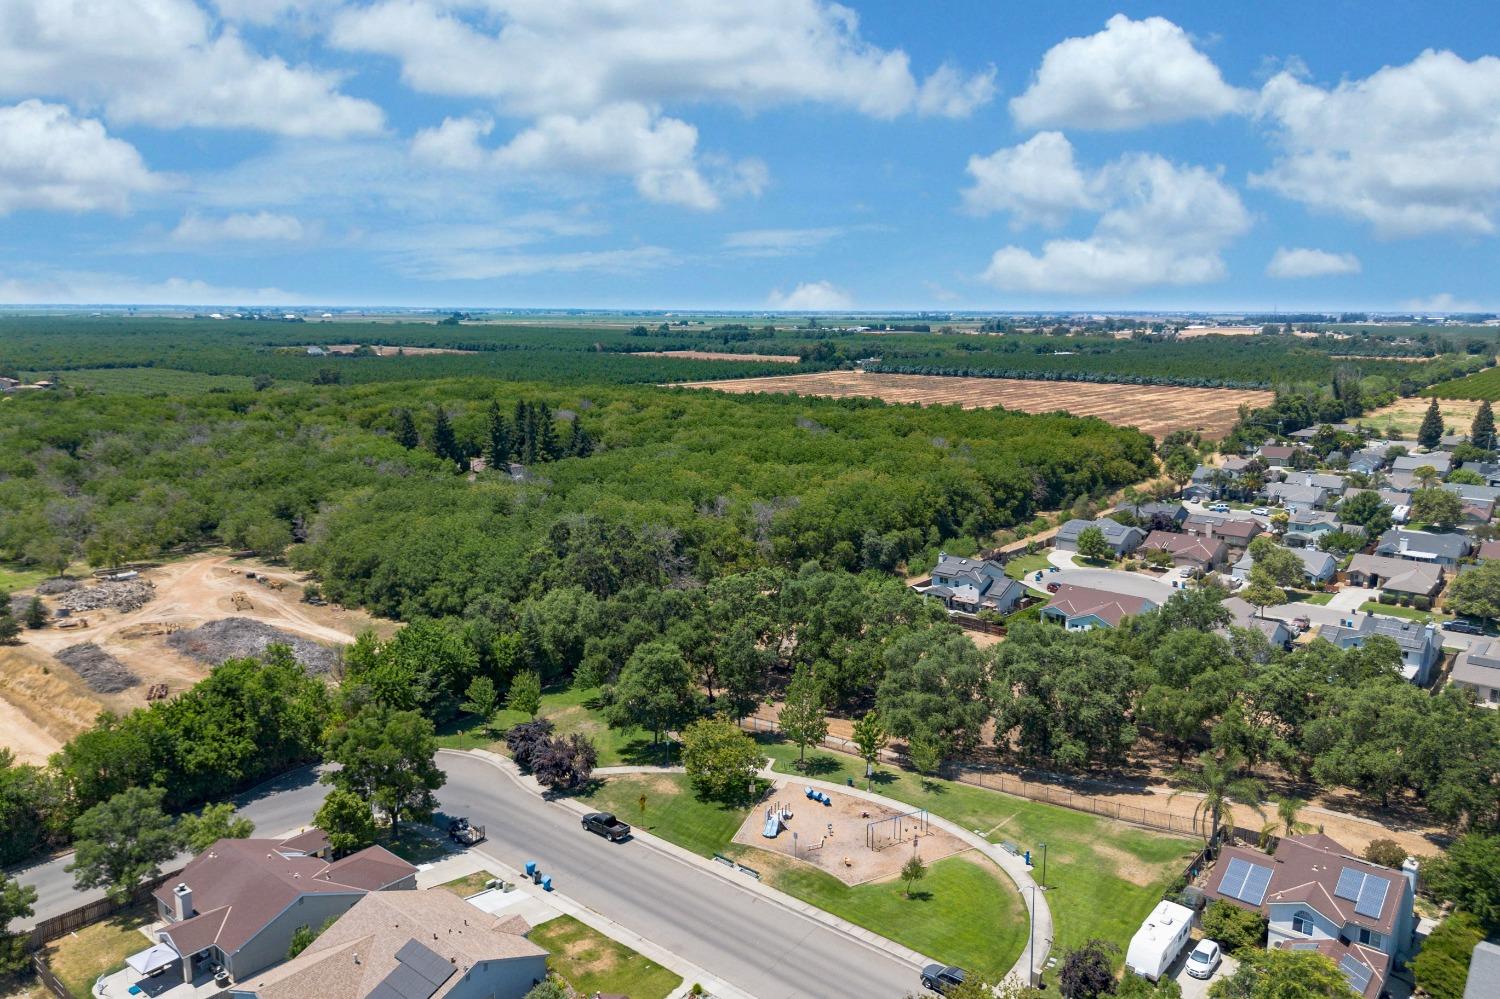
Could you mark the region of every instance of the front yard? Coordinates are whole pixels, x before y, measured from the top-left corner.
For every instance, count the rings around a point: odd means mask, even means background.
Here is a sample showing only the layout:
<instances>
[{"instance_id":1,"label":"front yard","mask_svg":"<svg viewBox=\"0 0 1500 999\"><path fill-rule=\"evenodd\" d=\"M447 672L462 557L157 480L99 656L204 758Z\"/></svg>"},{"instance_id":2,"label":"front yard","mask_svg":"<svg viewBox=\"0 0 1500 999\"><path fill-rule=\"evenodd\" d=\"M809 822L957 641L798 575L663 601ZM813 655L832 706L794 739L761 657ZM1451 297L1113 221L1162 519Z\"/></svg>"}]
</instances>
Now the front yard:
<instances>
[{"instance_id":1,"label":"front yard","mask_svg":"<svg viewBox=\"0 0 1500 999\"><path fill-rule=\"evenodd\" d=\"M600 992L623 994L633 999L664 999L682 984L682 978L664 967L569 916L564 915L551 919L532 930L528 939L550 952L549 968L568 983L577 995L590 996Z\"/></svg>"},{"instance_id":2,"label":"front yard","mask_svg":"<svg viewBox=\"0 0 1500 999\"><path fill-rule=\"evenodd\" d=\"M1377 601L1367 601L1360 606L1360 610L1367 613L1388 615L1425 623L1452 621L1456 615L1442 612L1428 611L1422 611L1415 608L1384 604Z\"/></svg>"},{"instance_id":3,"label":"front yard","mask_svg":"<svg viewBox=\"0 0 1500 999\"><path fill-rule=\"evenodd\" d=\"M1045 571L1050 564L1045 549L1032 554L1024 555L1013 558L1006 562L1004 567L1007 576L1013 579L1020 580L1024 577L1039 571Z\"/></svg>"}]
</instances>

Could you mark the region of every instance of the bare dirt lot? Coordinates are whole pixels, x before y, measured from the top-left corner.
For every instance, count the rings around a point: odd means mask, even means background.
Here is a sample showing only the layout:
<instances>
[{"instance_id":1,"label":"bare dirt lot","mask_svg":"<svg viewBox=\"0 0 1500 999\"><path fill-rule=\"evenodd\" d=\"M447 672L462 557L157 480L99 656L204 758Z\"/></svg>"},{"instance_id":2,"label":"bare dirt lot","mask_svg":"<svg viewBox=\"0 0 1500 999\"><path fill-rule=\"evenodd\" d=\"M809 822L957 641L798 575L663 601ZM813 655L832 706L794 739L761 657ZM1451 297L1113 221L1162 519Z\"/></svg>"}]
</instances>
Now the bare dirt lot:
<instances>
[{"instance_id":1,"label":"bare dirt lot","mask_svg":"<svg viewBox=\"0 0 1500 999\"><path fill-rule=\"evenodd\" d=\"M631 352L639 356L673 357L702 360L737 361L761 361L792 364L800 363L801 358L797 355L741 354L725 352L714 352L691 350L671 350L667 351L651 351Z\"/></svg>"},{"instance_id":2,"label":"bare dirt lot","mask_svg":"<svg viewBox=\"0 0 1500 999\"><path fill-rule=\"evenodd\" d=\"M895 878L911 853L911 843L916 839L918 853L927 864L971 849L955 836L912 818L899 818L900 813L854 796L828 791L831 806L806 798L804 786L792 779L776 783L774 793L747 817L732 841L792 859L794 848L797 860L816 867L851 885ZM790 807L791 815L774 839L763 836L768 809ZM886 820L877 829L878 850L867 846L867 828L872 821Z\"/></svg>"},{"instance_id":3,"label":"bare dirt lot","mask_svg":"<svg viewBox=\"0 0 1500 999\"><path fill-rule=\"evenodd\" d=\"M1235 424L1239 405L1262 406L1271 403L1273 393L1261 391L980 378L831 371L811 374L685 383L680 387L707 388L734 393L785 393L835 397L868 396L889 402L958 405L968 409L998 407L1033 413L1064 411L1080 416L1096 416L1118 426L1133 426L1160 439L1175 429L1196 430L1211 438L1222 436Z\"/></svg>"},{"instance_id":4,"label":"bare dirt lot","mask_svg":"<svg viewBox=\"0 0 1500 999\"><path fill-rule=\"evenodd\" d=\"M155 585L155 596L138 609L128 612L88 610L74 615L87 626L62 629L55 623L40 631L23 630L19 646L0 648L0 745L12 749L23 762L41 762L69 739L90 726L101 709L122 712L144 705L152 685L166 684L169 695L184 691L208 674L210 667L170 647L168 635L231 617L249 619L328 646L347 645L361 631L372 626L385 637L394 631L395 623L377 620L362 612L302 604L299 575L287 569L221 555L197 556L144 571L141 576ZM92 643L139 677L142 683L114 693L96 693L79 675L55 658L55 653L81 643ZM279 590L246 578L248 570L283 584ZM57 598L42 597L50 610Z\"/></svg>"},{"instance_id":5,"label":"bare dirt lot","mask_svg":"<svg viewBox=\"0 0 1500 999\"><path fill-rule=\"evenodd\" d=\"M445 348L402 346L374 345L370 347L378 356L387 357L407 355L412 356L442 354L473 354L479 351L454 348ZM324 350L331 354L350 355L361 345L353 344L336 344L323 346Z\"/></svg>"}]
</instances>

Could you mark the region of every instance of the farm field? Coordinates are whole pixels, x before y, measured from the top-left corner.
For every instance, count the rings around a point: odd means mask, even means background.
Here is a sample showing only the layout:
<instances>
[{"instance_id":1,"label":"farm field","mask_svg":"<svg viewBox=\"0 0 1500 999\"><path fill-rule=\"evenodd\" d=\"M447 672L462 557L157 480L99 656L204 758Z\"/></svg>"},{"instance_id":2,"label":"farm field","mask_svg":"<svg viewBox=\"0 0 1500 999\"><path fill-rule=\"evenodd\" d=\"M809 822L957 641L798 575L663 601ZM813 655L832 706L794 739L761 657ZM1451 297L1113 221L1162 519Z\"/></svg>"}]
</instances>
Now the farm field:
<instances>
[{"instance_id":1,"label":"farm field","mask_svg":"<svg viewBox=\"0 0 1500 999\"><path fill-rule=\"evenodd\" d=\"M156 367L125 367L69 370L62 377L66 384L85 386L93 390L117 394L190 394L218 389L236 391L249 390L253 383L248 375L219 375ZM49 372L23 372L28 380L50 377Z\"/></svg>"},{"instance_id":2,"label":"farm field","mask_svg":"<svg viewBox=\"0 0 1500 999\"><path fill-rule=\"evenodd\" d=\"M1422 391L1424 396L1458 400L1493 401L1500 400L1500 368L1491 368L1466 377L1438 383Z\"/></svg>"},{"instance_id":3,"label":"farm field","mask_svg":"<svg viewBox=\"0 0 1500 999\"><path fill-rule=\"evenodd\" d=\"M1226 434L1236 421L1241 404L1257 407L1269 404L1274 396L1269 391L1130 385L928 375L883 374L854 371L829 371L811 374L683 383L684 388L706 388L733 393L782 393L835 397L868 396L895 403L955 405L970 409L998 407L1032 413L1065 411L1077 416L1095 416L1117 426L1133 426L1159 439L1176 430L1194 430L1212 438Z\"/></svg>"},{"instance_id":4,"label":"farm field","mask_svg":"<svg viewBox=\"0 0 1500 999\"><path fill-rule=\"evenodd\" d=\"M89 622L85 628L22 630L20 645L0 648L0 747L10 748L22 762L42 763L66 741L91 726L101 709L122 713L144 705L151 685L165 683L172 694L191 687L208 674L209 667L168 645L170 633L233 617L248 619L333 647L350 643L359 632L371 626L387 637L395 627L363 612L302 604L293 572L272 567L268 574L288 584L280 591L245 580L244 570L268 573L266 565L219 556L197 556L147 570L141 575L155 584L155 596L138 609L129 612L89 610L75 616ZM96 693L78 674L54 658L55 652L82 643L93 643L138 676L141 682L115 693ZM238 592L248 600L236 606L233 596ZM56 598L43 597L50 609Z\"/></svg>"},{"instance_id":5,"label":"farm field","mask_svg":"<svg viewBox=\"0 0 1500 999\"><path fill-rule=\"evenodd\" d=\"M669 357L715 361L744 361L748 360L795 364L800 363L801 357L797 355L758 354L752 355L733 353L695 350L667 350L663 351L645 351L631 352L638 356Z\"/></svg>"}]
</instances>

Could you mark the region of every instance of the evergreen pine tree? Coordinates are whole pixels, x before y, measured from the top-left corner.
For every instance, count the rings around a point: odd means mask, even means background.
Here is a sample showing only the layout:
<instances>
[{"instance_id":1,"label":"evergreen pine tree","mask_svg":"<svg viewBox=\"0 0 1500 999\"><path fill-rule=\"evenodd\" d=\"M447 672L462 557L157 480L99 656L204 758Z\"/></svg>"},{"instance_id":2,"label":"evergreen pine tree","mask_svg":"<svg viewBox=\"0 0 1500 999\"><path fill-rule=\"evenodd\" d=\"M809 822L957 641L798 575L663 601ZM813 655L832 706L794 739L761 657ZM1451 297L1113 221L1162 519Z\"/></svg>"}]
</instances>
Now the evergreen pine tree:
<instances>
[{"instance_id":1,"label":"evergreen pine tree","mask_svg":"<svg viewBox=\"0 0 1500 999\"><path fill-rule=\"evenodd\" d=\"M462 457L453 429L443 408L437 407L433 428L429 442L429 448L435 455L456 465L461 465Z\"/></svg>"},{"instance_id":2,"label":"evergreen pine tree","mask_svg":"<svg viewBox=\"0 0 1500 999\"><path fill-rule=\"evenodd\" d=\"M488 439L485 456L490 469L498 469L504 467L511 459L511 438L509 429L497 402L491 402L488 414Z\"/></svg>"},{"instance_id":3,"label":"evergreen pine tree","mask_svg":"<svg viewBox=\"0 0 1500 999\"><path fill-rule=\"evenodd\" d=\"M1418 442L1423 446L1429 448L1436 447L1440 442L1444 429L1442 416L1437 399L1433 398L1423 418L1418 435Z\"/></svg>"},{"instance_id":4,"label":"evergreen pine tree","mask_svg":"<svg viewBox=\"0 0 1500 999\"><path fill-rule=\"evenodd\" d=\"M543 461L555 461L563 455L550 407L545 403L538 403L535 411L536 429L535 435L538 458Z\"/></svg>"},{"instance_id":5,"label":"evergreen pine tree","mask_svg":"<svg viewBox=\"0 0 1500 999\"><path fill-rule=\"evenodd\" d=\"M417 429L409 410L403 408L396 411L396 427L394 433L395 440L408 450L415 449L420 443Z\"/></svg>"},{"instance_id":6,"label":"evergreen pine tree","mask_svg":"<svg viewBox=\"0 0 1500 999\"><path fill-rule=\"evenodd\" d=\"M36 630L44 627L47 621L46 609L39 596L33 596L28 605L25 617L26 626L30 629Z\"/></svg>"},{"instance_id":7,"label":"evergreen pine tree","mask_svg":"<svg viewBox=\"0 0 1500 999\"><path fill-rule=\"evenodd\" d=\"M20 626L12 614L9 594L5 590L0 590L0 644L9 644L13 642L20 631Z\"/></svg>"},{"instance_id":8,"label":"evergreen pine tree","mask_svg":"<svg viewBox=\"0 0 1500 999\"><path fill-rule=\"evenodd\" d=\"M523 420L523 428L521 434L520 454L522 463L528 465L536 464L539 460L538 429L535 407L529 403L520 403Z\"/></svg>"},{"instance_id":9,"label":"evergreen pine tree","mask_svg":"<svg viewBox=\"0 0 1500 999\"><path fill-rule=\"evenodd\" d=\"M1481 405L1474 418L1471 426L1470 441L1474 446L1487 450L1493 450L1495 446L1495 421L1490 401L1486 400Z\"/></svg>"},{"instance_id":10,"label":"evergreen pine tree","mask_svg":"<svg viewBox=\"0 0 1500 999\"><path fill-rule=\"evenodd\" d=\"M593 452L594 443L591 437L583 426L580 419L575 418L572 424L567 447L567 455L575 457L587 457Z\"/></svg>"}]
</instances>

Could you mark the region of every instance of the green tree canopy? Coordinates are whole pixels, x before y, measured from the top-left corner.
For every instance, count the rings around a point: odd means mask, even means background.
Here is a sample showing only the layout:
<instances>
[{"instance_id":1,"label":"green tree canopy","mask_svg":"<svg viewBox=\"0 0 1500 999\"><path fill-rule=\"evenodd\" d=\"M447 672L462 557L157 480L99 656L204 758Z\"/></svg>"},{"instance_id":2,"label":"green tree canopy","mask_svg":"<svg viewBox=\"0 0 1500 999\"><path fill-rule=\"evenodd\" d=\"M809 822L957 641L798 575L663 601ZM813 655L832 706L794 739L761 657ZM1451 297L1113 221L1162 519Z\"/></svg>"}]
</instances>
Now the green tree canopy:
<instances>
[{"instance_id":1,"label":"green tree canopy","mask_svg":"<svg viewBox=\"0 0 1500 999\"><path fill-rule=\"evenodd\" d=\"M696 721L684 728L682 755L683 765L699 797L704 799L731 802L745 801L750 797L756 781L756 775L763 763L761 752L753 739L726 717L714 717Z\"/></svg>"},{"instance_id":2,"label":"green tree canopy","mask_svg":"<svg viewBox=\"0 0 1500 999\"><path fill-rule=\"evenodd\" d=\"M252 835L255 827L251 820L237 814L232 803L224 802L205 806L196 814L183 815L179 820L179 831L183 844L195 854L201 853L220 839L245 839Z\"/></svg>"},{"instance_id":3,"label":"green tree canopy","mask_svg":"<svg viewBox=\"0 0 1500 999\"><path fill-rule=\"evenodd\" d=\"M324 781L352 793L377 809L388 819L394 836L403 818L425 822L437 807L433 792L444 784L447 778L434 762L437 745L432 722L413 711L395 710L379 702L366 705L330 731L327 741L327 759L342 766L324 775Z\"/></svg>"},{"instance_id":4,"label":"green tree canopy","mask_svg":"<svg viewBox=\"0 0 1500 999\"><path fill-rule=\"evenodd\" d=\"M329 791L313 820L314 825L325 833L335 856L342 856L374 844L377 832L370 803L356 793L336 787Z\"/></svg>"},{"instance_id":5,"label":"green tree canopy","mask_svg":"<svg viewBox=\"0 0 1500 999\"><path fill-rule=\"evenodd\" d=\"M181 844L177 823L161 809L165 791L158 787L132 787L88 809L74 821L75 855L67 870L73 872L76 888L103 887L112 899L122 903L140 883L160 874L160 865L175 856Z\"/></svg>"}]
</instances>

